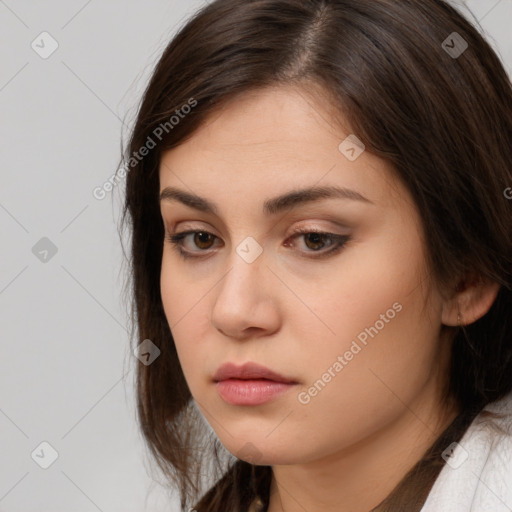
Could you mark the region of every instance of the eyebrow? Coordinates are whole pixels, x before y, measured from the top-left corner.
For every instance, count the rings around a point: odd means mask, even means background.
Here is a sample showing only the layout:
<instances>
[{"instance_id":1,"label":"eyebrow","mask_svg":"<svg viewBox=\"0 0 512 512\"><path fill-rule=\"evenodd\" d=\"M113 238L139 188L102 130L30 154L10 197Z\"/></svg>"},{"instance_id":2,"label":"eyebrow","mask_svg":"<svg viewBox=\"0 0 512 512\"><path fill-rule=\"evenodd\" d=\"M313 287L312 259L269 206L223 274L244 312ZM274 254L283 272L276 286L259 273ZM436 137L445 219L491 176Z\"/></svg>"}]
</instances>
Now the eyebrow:
<instances>
[{"instance_id":1,"label":"eyebrow","mask_svg":"<svg viewBox=\"0 0 512 512\"><path fill-rule=\"evenodd\" d=\"M263 213L266 215L274 215L284 211L290 210L300 205L326 199L343 199L363 202L370 204L375 204L357 191L343 187L333 186L321 186L292 190L284 194L265 200L263 204ZM172 187L165 187L160 194L160 201L177 201L191 208L207 213L218 215L219 211L217 205L206 199L192 193Z\"/></svg>"}]
</instances>

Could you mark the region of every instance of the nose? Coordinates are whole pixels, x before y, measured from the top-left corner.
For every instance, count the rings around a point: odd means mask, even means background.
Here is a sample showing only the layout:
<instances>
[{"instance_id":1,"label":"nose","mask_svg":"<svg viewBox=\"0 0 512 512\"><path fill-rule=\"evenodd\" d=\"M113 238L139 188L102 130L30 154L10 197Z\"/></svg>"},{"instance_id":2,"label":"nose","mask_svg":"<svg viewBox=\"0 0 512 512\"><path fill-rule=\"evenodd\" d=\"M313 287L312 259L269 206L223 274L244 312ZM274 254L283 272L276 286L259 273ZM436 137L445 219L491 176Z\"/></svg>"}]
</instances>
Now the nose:
<instances>
[{"instance_id":1,"label":"nose","mask_svg":"<svg viewBox=\"0 0 512 512\"><path fill-rule=\"evenodd\" d=\"M230 267L221 279L217 291L211 315L211 324L220 332L228 337L236 339L244 339L250 337L267 335L278 329L280 316L278 294L283 285L268 267L263 252L255 261L249 262L245 261L233 248L233 256L230 260Z\"/></svg>"}]
</instances>

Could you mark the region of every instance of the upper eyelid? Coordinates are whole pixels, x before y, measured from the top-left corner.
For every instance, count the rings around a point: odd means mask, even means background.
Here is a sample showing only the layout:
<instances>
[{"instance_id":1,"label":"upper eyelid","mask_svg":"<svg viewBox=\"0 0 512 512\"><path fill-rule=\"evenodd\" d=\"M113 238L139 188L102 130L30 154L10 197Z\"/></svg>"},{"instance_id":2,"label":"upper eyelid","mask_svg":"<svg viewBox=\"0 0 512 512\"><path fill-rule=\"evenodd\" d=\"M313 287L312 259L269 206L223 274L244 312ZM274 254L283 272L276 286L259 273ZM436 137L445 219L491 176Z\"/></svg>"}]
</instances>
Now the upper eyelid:
<instances>
[{"instance_id":1,"label":"upper eyelid","mask_svg":"<svg viewBox=\"0 0 512 512\"><path fill-rule=\"evenodd\" d=\"M310 233L317 233L321 235L325 235L327 239L331 240L333 245L340 242L340 240L351 238L351 235L334 233L326 230L306 227L299 227L292 231L287 237L287 239L292 238L299 238ZM221 241L221 238L205 229L185 229L182 231L172 233L166 230L166 238L176 237L179 236L181 242L191 235L194 235L198 233L205 233L210 235L216 239ZM202 251L188 251L191 252L207 252L209 249Z\"/></svg>"},{"instance_id":2,"label":"upper eyelid","mask_svg":"<svg viewBox=\"0 0 512 512\"><path fill-rule=\"evenodd\" d=\"M313 222L324 221L334 224L343 229L350 229L353 225L354 221L358 221L359 214L354 218L353 210L348 216L344 215L340 216L340 212L335 210L325 209L325 205L322 201L303 204L291 209L283 214L278 223L285 222L290 222L294 224L297 222ZM196 213L198 218L194 219L186 220L190 213L182 213L179 208L182 204L174 205L175 201L162 201L160 209L160 218L165 224L169 218L169 224L177 224L183 222L204 222L209 224L218 222L223 229L230 230L223 219L214 214L199 212L194 213L191 217L196 217ZM268 218L262 222L272 222L273 228L277 226L273 219ZM357 201L349 201L349 203L357 204ZM185 204L185 209L193 209ZM370 205L375 203L369 201Z\"/></svg>"},{"instance_id":3,"label":"upper eyelid","mask_svg":"<svg viewBox=\"0 0 512 512\"><path fill-rule=\"evenodd\" d=\"M336 228L314 226L310 229L329 233L342 235L345 233L332 233L331 229L351 230L355 227L353 221L338 219L331 215L327 216L320 214L321 218L304 218L300 219L293 217L287 220L283 218L283 221L289 222L293 225L299 225L293 230L305 227L309 228L308 223L328 222L332 225L336 225ZM166 219L166 215L162 215L160 218L167 232L168 232L172 229L173 232L178 224L201 223L205 223L211 225L210 221L197 219L195 220L182 220L178 219L174 220ZM192 227L183 229L183 231L207 231L213 234L210 227L205 228L201 227L197 227L193 225ZM271 231L277 228L278 224L274 224ZM222 225L223 229L226 226ZM214 230L218 231L215 227Z\"/></svg>"}]
</instances>

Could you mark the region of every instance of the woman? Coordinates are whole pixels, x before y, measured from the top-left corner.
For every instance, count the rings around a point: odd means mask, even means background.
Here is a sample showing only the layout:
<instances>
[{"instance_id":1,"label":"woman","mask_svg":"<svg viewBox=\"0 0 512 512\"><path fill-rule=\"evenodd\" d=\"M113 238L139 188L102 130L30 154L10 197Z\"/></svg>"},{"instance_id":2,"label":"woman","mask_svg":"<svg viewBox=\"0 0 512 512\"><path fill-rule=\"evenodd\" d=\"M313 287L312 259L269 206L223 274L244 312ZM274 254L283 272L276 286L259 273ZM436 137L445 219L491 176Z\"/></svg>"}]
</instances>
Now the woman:
<instances>
[{"instance_id":1,"label":"woman","mask_svg":"<svg viewBox=\"0 0 512 512\"><path fill-rule=\"evenodd\" d=\"M180 491L181 510L298 512L512 510L511 444L512 338L512 204L506 191L512 186L512 85L498 57L473 26L443 0L217 0L200 10L173 38L158 63L144 95L125 156L128 167L124 216L131 216L135 346L143 339L146 360L138 364L137 392L140 426L156 461Z\"/></svg>"}]
</instances>

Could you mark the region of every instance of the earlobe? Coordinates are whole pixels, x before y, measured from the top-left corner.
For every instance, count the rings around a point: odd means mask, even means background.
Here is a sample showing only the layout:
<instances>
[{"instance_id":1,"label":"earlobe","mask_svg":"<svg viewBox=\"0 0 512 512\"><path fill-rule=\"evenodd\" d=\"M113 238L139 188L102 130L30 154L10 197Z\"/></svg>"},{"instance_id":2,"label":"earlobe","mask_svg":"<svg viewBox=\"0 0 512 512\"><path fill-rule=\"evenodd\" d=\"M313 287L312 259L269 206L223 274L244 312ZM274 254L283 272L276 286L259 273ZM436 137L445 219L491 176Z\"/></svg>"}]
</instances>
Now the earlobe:
<instances>
[{"instance_id":1,"label":"earlobe","mask_svg":"<svg viewBox=\"0 0 512 512\"><path fill-rule=\"evenodd\" d=\"M500 288L500 284L495 282L473 274L469 279L465 279L459 282L452 297L443 303L441 320L443 325L452 326L457 326L470 325L486 314L492 306L496 298Z\"/></svg>"}]
</instances>

